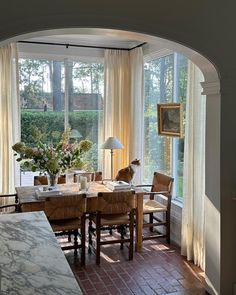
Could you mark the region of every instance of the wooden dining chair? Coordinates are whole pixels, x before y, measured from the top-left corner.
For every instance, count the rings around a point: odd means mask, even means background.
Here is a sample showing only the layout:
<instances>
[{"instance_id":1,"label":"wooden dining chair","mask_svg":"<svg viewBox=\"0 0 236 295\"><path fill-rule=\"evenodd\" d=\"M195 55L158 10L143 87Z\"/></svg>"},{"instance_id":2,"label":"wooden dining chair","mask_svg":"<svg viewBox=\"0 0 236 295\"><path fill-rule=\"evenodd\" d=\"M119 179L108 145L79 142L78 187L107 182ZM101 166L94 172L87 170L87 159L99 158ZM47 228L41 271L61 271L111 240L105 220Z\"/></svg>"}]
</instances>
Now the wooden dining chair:
<instances>
[{"instance_id":1,"label":"wooden dining chair","mask_svg":"<svg viewBox=\"0 0 236 295\"><path fill-rule=\"evenodd\" d=\"M97 171L93 173L92 181L102 181L102 172L101 171Z\"/></svg>"},{"instance_id":2,"label":"wooden dining chair","mask_svg":"<svg viewBox=\"0 0 236 295\"><path fill-rule=\"evenodd\" d=\"M86 194L78 194L74 195L68 195L51 197L47 197L45 201L45 213L49 221L53 231L57 234L67 234L69 233L74 235L74 245L62 246L62 250L67 250L74 249L74 254L77 255L77 249L81 247L81 265L85 265L85 223L86 201ZM82 243L78 244L78 234ZM80 229L80 234L78 230L78 229Z\"/></svg>"},{"instance_id":3,"label":"wooden dining chair","mask_svg":"<svg viewBox=\"0 0 236 295\"><path fill-rule=\"evenodd\" d=\"M9 214L10 213L14 213L19 212L19 206L18 197L16 193L12 194L8 194L0 195L0 214L4 214L5 213ZM14 198L14 201L9 202L9 198Z\"/></svg>"},{"instance_id":4,"label":"wooden dining chair","mask_svg":"<svg viewBox=\"0 0 236 295\"><path fill-rule=\"evenodd\" d=\"M48 185L48 180L46 175L41 175L37 176L34 176L34 185ZM58 178L58 184L62 184L66 183L66 179L65 175L60 175Z\"/></svg>"},{"instance_id":5,"label":"wooden dining chair","mask_svg":"<svg viewBox=\"0 0 236 295\"><path fill-rule=\"evenodd\" d=\"M95 215L90 215L89 234L89 252L90 254L93 245L92 238L95 234L96 238L96 264L99 265L100 263L100 246L108 244L120 243L123 250L123 243L129 243L129 260L133 259L134 232L134 217L136 205L135 198L135 193L132 191L122 192L102 192L98 193L97 206L97 211ZM101 240L101 231L105 229L109 229L112 225L113 228L119 229L121 238L119 239ZM123 225L128 225L129 229L129 238L124 238L124 233L121 229ZM93 227L93 222L95 225L95 230Z\"/></svg>"},{"instance_id":6,"label":"wooden dining chair","mask_svg":"<svg viewBox=\"0 0 236 295\"><path fill-rule=\"evenodd\" d=\"M161 232L157 230L157 234L152 234L143 236L143 240L159 238L166 238L167 243L170 243L170 217L171 207L172 191L174 179L167 175L158 172L154 172L152 184L150 185L137 185L137 187L150 187L150 192L144 193L148 195L148 199L144 199L143 204L143 212L144 216L149 214L149 222L144 222L143 227L145 228L149 228L151 232L154 232L154 228L160 226L164 227L165 232Z\"/></svg>"}]
</instances>

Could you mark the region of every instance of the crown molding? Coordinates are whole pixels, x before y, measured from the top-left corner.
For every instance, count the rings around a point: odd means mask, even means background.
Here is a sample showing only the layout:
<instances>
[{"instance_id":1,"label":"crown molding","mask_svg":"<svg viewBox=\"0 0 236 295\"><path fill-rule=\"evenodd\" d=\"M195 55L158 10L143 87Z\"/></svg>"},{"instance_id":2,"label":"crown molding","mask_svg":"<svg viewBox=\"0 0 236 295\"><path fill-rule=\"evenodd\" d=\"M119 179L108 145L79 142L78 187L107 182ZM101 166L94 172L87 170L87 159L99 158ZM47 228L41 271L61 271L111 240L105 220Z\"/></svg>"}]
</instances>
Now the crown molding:
<instances>
[{"instance_id":1,"label":"crown molding","mask_svg":"<svg viewBox=\"0 0 236 295\"><path fill-rule=\"evenodd\" d=\"M202 94L203 95L213 95L220 94L220 83L219 81L216 81L212 82L201 82L201 85L203 89Z\"/></svg>"}]
</instances>

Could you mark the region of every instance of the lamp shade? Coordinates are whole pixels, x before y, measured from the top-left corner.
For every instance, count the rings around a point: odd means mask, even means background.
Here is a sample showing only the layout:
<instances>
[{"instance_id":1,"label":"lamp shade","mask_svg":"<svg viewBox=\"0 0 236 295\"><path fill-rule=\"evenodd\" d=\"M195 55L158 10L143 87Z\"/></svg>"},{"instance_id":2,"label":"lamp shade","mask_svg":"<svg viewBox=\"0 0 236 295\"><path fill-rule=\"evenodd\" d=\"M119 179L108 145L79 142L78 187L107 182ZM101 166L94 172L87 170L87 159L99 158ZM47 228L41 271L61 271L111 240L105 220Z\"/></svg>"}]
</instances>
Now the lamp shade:
<instances>
[{"instance_id":1,"label":"lamp shade","mask_svg":"<svg viewBox=\"0 0 236 295\"><path fill-rule=\"evenodd\" d=\"M78 130L76 129L72 129L71 132L70 138L76 138L74 139L81 138L82 136Z\"/></svg>"},{"instance_id":2,"label":"lamp shade","mask_svg":"<svg viewBox=\"0 0 236 295\"><path fill-rule=\"evenodd\" d=\"M101 149L122 149L123 147L123 146L117 138L113 137L109 137L101 146Z\"/></svg>"}]
</instances>

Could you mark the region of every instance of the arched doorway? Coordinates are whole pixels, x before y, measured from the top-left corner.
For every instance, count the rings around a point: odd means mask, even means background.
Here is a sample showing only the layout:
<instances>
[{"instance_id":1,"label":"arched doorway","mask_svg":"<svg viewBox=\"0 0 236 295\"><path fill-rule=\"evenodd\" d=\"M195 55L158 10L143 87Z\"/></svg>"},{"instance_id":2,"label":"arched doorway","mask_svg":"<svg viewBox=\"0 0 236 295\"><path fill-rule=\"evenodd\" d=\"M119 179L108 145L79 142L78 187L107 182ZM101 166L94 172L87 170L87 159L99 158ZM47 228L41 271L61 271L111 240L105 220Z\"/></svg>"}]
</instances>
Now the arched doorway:
<instances>
[{"instance_id":1,"label":"arched doorway","mask_svg":"<svg viewBox=\"0 0 236 295\"><path fill-rule=\"evenodd\" d=\"M68 29L44 31L35 33L20 35L10 40L7 40L1 44L11 41L17 41L31 37L60 34L68 33L69 34L91 34L120 36L120 37L124 36L136 39L145 42L154 42L158 39L158 43L165 48L170 49L183 54L197 65L203 73L205 80L202 84L203 92L206 96L207 102L207 113L206 130L207 134L206 139L206 221L206 270L207 282L209 289L213 288L219 292L220 288L220 218L220 125L220 95L219 91L220 87L218 74L214 66L203 56L191 49L171 41L148 35L144 35L139 33L106 29L97 29L85 28L83 29ZM214 233L211 232L211 227L214 223Z\"/></svg>"}]
</instances>

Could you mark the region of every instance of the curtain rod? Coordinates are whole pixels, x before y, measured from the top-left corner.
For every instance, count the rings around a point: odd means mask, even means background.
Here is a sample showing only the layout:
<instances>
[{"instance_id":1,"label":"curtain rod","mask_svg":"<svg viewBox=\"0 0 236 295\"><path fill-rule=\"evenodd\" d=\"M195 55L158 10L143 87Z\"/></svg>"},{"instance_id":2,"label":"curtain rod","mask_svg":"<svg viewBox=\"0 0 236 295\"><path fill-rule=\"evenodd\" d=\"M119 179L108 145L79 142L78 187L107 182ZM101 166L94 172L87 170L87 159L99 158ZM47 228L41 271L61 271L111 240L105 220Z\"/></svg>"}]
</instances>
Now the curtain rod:
<instances>
[{"instance_id":1,"label":"curtain rod","mask_svg":"<svg viewBox=\"0 0 236 295\"><path fill-rule=\"evenodd\" d=\"M109 47L86 45L79 45L67 43L59 43L49 42L31 41L18 41L18 43L38 44L39 45L48 45L65 46L66 48L73 47L82 47L87 48L104 49L122 50L125 50L130 51L134 49L142 46L146 44L146 42L144 42L135 46L131 48L119 48Z\"/></svg>"}]
</instances>

